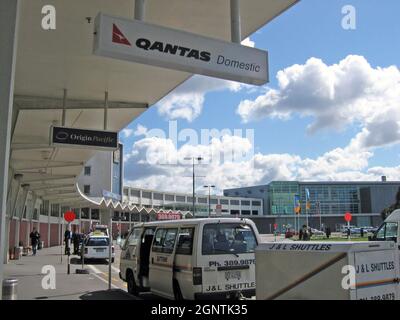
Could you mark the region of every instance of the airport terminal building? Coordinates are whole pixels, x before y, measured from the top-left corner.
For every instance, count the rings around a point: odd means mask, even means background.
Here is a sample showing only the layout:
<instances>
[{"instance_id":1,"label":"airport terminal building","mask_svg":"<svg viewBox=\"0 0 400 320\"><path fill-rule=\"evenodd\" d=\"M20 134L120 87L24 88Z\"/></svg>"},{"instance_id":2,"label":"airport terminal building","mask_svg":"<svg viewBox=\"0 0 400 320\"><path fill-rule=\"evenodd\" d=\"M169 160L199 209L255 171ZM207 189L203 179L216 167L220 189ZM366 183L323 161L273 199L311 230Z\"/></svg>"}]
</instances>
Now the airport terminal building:
<instances>
[{"instance_id":1,"label":"airport terminal building","mask_svg":"<svg viewBox=\"0 0 400 320\"><path fill-rule=\"evenodd\" d=\"M273 224L277 223L280 229L286 224L294 225L294 218L295 196L299 197L301 209L300 218L303 224L306 219L306 192L308 188L310 206L308 210L309 224L313 227L319 229L321 220L324 227L329 226L334 230L345 223L343 217L346 211L353 215L352 225L365 226L378 226L381 222L381 211L395 202L396 195L400 187L400 181L386 181L386 177L382 177L382 181L348 181L344 182L332 181L327 182L273 181L266 185L254 186L224 190L224 196L243 197L253 197L262 199L264 209L263 216L265 221L257 223L262 232L269 232Z\"/></svg>"}]
</instances>

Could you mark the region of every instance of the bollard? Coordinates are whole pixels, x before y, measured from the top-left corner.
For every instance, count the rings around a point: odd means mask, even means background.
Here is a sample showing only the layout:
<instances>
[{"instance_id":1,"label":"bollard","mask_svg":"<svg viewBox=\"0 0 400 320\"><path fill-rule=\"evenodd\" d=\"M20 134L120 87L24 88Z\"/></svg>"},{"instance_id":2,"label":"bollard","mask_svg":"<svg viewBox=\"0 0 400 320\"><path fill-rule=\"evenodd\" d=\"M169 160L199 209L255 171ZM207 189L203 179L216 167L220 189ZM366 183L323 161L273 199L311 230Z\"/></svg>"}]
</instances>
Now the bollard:
<instances>
[{"instance_id":1,"label":"bollard","mask_svg":"<svg viewBox=\"0 0 400 320\"><path fill-rule=\"evenodd\" d=\"M10 279L5 279L3 280L2 289L2 300L17 300L17 291L18 279L14 278L8 278Z\"/></svg>"}]
</instances>

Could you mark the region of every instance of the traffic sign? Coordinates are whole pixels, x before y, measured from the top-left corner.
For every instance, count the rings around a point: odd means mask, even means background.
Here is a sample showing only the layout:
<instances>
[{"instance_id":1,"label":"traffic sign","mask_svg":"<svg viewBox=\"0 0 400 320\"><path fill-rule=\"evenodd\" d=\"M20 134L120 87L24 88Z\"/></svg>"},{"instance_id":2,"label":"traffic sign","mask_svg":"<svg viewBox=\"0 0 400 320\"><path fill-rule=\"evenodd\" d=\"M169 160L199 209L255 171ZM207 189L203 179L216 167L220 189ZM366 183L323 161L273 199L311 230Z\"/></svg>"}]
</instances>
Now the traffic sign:
<instances>
[{"instance_id":1,"label":"traffic sign","mask_svg":"<svg viewBox=\"0 0 400 320\"><path fill-rule=\"evenodd\" d=\"M72 211L68 211L64 213L64 219L68 222L73 222L71 221L75 220L76 216L74 212Z\"/></svg>"},{"instance_id":2,"label":"traffic sign","mask_svg":"<svg viewBox=\"0 0 400 320\"><path fill-rule=\"evenodd\" d=\"M350 222L352 220L352 216L350 212L346 212L344 216L344 218L346 222Z\"/></svg>"}]
</instances>

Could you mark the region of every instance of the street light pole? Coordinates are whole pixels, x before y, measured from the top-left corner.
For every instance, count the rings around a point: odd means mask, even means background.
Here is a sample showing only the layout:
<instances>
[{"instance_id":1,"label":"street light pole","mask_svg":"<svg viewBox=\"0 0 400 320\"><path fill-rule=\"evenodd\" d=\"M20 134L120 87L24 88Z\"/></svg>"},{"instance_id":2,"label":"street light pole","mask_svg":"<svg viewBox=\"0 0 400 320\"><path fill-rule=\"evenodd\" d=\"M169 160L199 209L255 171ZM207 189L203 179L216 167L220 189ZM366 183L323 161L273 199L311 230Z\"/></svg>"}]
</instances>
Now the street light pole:
<instances>
[{"instance_id":1,"label":"street light pole","mask_svg":"<svg viewBox=\"0 0 400 320\"><path fill-rule=\"evenodd\" d=\"M199 156L200 157L185 157L184 160L191 160L193 161L192 166L193 166L192 175L192 190L193 210L193 217L195 217L195 160L199 161L203 160L203 158Z\"/></svg>"},{"instance_id":2,"label":"street light pole","mask_svg":"<svg viewBox=\"0 0 400 320\"><path fill-rule=\"evenodd\" d=\"M210 204L211 196L211 188L215 188L215 185L206 185L203 187L208 188L208 215L209 219L211 215L211 202Z\"/></svg>"}]
</instances>

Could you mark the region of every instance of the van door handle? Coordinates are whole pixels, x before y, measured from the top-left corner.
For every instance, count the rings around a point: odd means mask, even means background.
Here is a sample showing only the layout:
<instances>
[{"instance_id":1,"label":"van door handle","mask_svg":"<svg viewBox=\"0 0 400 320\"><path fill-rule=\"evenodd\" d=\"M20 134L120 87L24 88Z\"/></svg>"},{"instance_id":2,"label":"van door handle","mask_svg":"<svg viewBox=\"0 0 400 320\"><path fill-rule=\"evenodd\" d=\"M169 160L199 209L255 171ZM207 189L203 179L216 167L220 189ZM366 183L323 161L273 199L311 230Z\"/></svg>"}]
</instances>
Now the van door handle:
<instances>
[{"instance_id":1,"label":"van door handle","mask_svg":"<svg viewBox=\"0 0 400 320\"><path fill-rule=\"evenodd\" d=\"M151 263L154 264L154 258L152 256Z\"/></svg>"}]
</instances>

